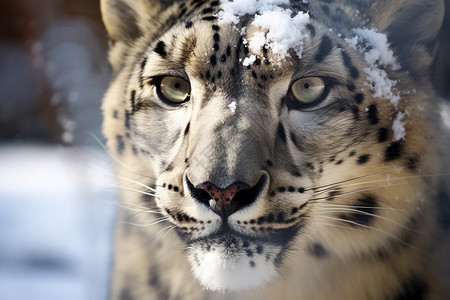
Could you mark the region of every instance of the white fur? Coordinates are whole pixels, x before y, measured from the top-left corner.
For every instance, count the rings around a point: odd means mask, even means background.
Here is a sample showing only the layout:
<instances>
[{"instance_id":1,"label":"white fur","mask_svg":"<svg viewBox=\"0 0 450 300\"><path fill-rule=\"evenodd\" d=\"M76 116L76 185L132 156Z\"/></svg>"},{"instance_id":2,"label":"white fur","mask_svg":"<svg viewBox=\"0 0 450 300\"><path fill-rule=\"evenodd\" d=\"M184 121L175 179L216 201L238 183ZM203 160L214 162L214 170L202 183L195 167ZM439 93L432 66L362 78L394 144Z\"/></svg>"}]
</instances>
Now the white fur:
<instances>
[{"instance_id":1,"label":"white fur","mask_svg":"<svg viewBox=\"0 0 450 300\"><path fill-rule=\"evenodd\" d=\"M253 257L248 257L241 247L237 246L235 247L223 245L214 245L213 249L207 251L196 246L191 247L188 255L194 275L206 289L217 291L238 291L260 287L278 274L274 264L273 259L267 260L266 258L267 250L261 254L253 253ZM279 247L271 246L270 253L279 252ZM250 261L254 261L254 266L250 266ZM270 256L275 258L275 255ZM193 257L197 257L197 260Z\"/></svg>"}]
</instances>

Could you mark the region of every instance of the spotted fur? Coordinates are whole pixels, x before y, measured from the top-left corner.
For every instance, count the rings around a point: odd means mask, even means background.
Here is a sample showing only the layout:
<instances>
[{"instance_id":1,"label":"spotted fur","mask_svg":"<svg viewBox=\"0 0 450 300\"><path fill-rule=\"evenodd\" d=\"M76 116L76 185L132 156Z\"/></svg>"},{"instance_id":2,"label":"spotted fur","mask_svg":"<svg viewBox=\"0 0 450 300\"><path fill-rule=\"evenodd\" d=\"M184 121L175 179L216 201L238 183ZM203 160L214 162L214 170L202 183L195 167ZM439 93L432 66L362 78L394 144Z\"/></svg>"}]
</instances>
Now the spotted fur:
<instances>
[{"instance_id":1,"label":"spotted fur","mask_svg":"<svg viewBox=\"0 0 450 300\"><path fill-rule=\"evenodd\" d=\"M220 1L208 0L173 1L157 0L101 0L103 19L111 39L110 60L114 74L104 100L104 130L110 152L115 159L119 185L122 189L122 201L117 223L110 299L448 299L448 226L448 170L444 159L448 134L440 126L440 104L431 85L429 72L436 49L436 39L442 18L443 3L437 0L365 1L339 1L327 0L289 1L292 12L308 12L312 18L306 27L308 37L300 60L294 52L280 60L266 46L255 54L247 46L239 30L247 26L245 39L259 29L251 26L252 16L244 16L236 26L219 22ZM365 57L345 41L352 36L351 28L376 28L387 36L401 69L385 69L390 78L396 80L401 99L398 105L374 96L367 82ZM327 79L328 97L315 107L303 108L288 96L289 87L296 79L317 75ZM178 105L164 102L155 90L162 76L175 76L190 82L190 100ZM406 139L394 139L393 124L398 112L408 111L403 117ZM254 54L258 56L252 65L244 66L243 59Z\"/></svg>"}]
</instances>

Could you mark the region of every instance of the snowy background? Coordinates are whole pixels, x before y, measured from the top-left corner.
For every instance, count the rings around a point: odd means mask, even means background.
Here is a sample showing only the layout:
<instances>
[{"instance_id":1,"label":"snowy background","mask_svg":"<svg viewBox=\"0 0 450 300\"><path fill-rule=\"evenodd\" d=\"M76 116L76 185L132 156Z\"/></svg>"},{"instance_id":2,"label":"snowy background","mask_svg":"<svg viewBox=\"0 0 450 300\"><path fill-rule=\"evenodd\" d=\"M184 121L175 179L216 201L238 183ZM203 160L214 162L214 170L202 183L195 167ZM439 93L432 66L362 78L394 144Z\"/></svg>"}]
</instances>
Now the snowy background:
<instances>
[{"instance_id":1,"label":"snowy background","mask_svg":"<svg viewBox=\"0 0 450 300\"><path fill-rule=\"evenodd\" d=\"M101 23L98 0L0 0L0 300L100 300L107 299L109 269L111 260L112 227L117 205L117 195L106 152L99 145L104 142L101 132L101 99L108 82L110 71L106 59L106 33ZM448 17L442 35L439 63L435 65L436 83L442 96L450 97L450 24ZM450 0L446 0L448 13Z\"/></svg>"},{"instance_id":2,"label":"snowy background","mask_svg":"<svg viewBox=\"0 0 450 300\"><path fill-rule=\"evenodd\" d=\"M101 23L97 1L87 0L6 0L0 2L0 300L100 300L107 299L109 272L111 260L112 225L117 205L117 194L110 168L107 153L99 146L103 141L101 133L101 99L109 79L109 67L106 61L106 34Z\"/></svg>"}]
</instances>

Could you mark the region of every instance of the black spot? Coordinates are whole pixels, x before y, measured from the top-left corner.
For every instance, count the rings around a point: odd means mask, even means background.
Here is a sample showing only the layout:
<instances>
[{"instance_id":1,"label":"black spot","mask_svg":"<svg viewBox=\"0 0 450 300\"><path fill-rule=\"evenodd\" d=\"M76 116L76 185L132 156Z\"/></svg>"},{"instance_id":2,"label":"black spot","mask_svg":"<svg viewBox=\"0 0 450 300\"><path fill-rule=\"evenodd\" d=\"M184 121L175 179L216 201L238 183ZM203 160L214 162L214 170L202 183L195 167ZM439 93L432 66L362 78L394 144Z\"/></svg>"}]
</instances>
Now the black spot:
<instances>
[{"instance_id":1,"label":"black spot","mask_svg":"<svg viewBox=\"0 0 450 300\"><path fill-rule=\"evenodd\" d=\"M363 164L367 163L370 158L370 155L368 154L362 154L364 155L360 155L358 158L357 163L359 164Z\"/></svg>"},{"instance_id":2,"label":"black spot","mask_svg":"<svg viewBox=\"0 0 450 300\"><path fill-rule=\"evenodd\" d=\"M214 55L213 54L210 58L210 62L213 67L217 64L216 56Z\"/></svg>"},{"instance_id":3,"label":"black spot","mask_svg":"<svg viewBox=\"0 0 450 300\"><path fill-rule=\"evenodd\" d=\"M336 165L339 165L343 163L343 160L340 160L336 162Z\"/></svg>"},{"instance_id":4,"label":"black spot","mask_svg":"<svg viewBox=\"0 0 450 300\"><path fill-rule=\"evenodd\" d=\"M300 193L304 193L305 189L302 187L300 187L296 190Z\"/></svg>"},{"instance_id":5,"label":"black spot","mask_svg":"<svg viewBox=\"0 0 450 300\"><path fill-rule=\"evenodd\" d=\"M315 57L316 62L320 62L324 60L326 56L328 56L330 53L332 49L332 42L330 38L328 36L324 35L319 46L318 52Z\"/></svg>"},{"instance_id":6,"label":"black spot","mask_svg":"<svg viewBox=\"0 0 450 300\"><path fill-rule=\"evenodd\" d=\"M369 225L374 218L374 214L376 213L376 208L377 204L375 198L369 195L365 196L365 197L357 199L355 203L353 204L355 212L346 214L339 215L342 220L343 218L345 224L352 226L364 225L365 226Z\"/></svg>"},{"instance_id":7,"label":"black spot","mask_svg":"<svg viewBox=\"0 0 450 300\"><path fill-rule=\"evenodd\" d=\"M295 188L291 186L289 186L288 189L289 192L294 192L295 190Z\"/></svg>"},{"instance_id":8,"label":"black spot","mask_svg":"<svg viewBox=\"0 0 450 300\"><path fill-rule=\"evenodd\" d=\"M355 79L356 79L359 77L359 73L358 69L354 66L349 55L344 51L341 51L341 55L343 59L344 64L349 71L351 77Z\"/></svg>"},{"instance_id":9,"label":"black spot","mask_svg":"<svg viewBox=\"0 0 450 300\"><path fill-rule=\"evenodd\" d=\"M210 3L210 6L213 7L218 5L219 3L219 1L214 1ZM212 25L217 27L217 29L214 29L214 26L213 29L215 30L219 30L219 27L216 25Z\"/></svg>"},{"instance_id":10,"label":"black spot","mask_svg":"<svg viewBox=\"0 0 450 300\"><path fill-rule=\"evenodd\" d=\"M352 83L351 83L347 85L347 89L351 92L354 92L356 88L354 84Z\"/></svg>"},{"instance_id":11,"label":"black spot","mask_svg":"<svg viewBox=\"0 0 450 300\"><path fill-rule=\"evenodd\" d=\"M187 21L185 24L185 28L191 28L193 24L193 22L191 21Z\"/></svg>"},{"instance_id":12,"label":"black spot","mask_svg":"<svg viewBox=\"0 0 450 300\"><path fill-rule=\"evenodd\" d=\"M425 281L421 278L417 276L413 275L413 276L405 280L402 284L400 290L397 294L393 299L398 300L420 300L425 299L428 292L428 287Z\"/></svg>"},{"instance_id":13,"label":"black spot","mask_svg":"<svg viewBox=\"0 0 450 300\"><path fill-rule=\"evenodd\" d=\"M374 125L378 123L379 122L378 113L378 109L376 105L375 104L371 104L367 109L367 118L369 119L370 123Z\"/></svg>"},{"instance_id":14,"label":"black spot","mask_svg":"<svg viewBox=\"0 0 450 300\"><path fill-rule=\"evenodd\" d=\"M207 14L213 12L213 8L206 8L202 10L202 14Z\"/></svg>"},{"instance_id":15,"label":"black spot","mask_svg":"<svg viewBox=\"0 0 450 300\"><path fill-rule=\"evenodd\" d=\"M136 110L135 99L136 91L134 90L131 91L130 100L131 104L132 112L135 112Z\"/></svg>"},{"instance_id":16,"label":"black spot","mask_svg":"<svg viewBox=\"0 0 450 300\"><path fill-rule=\"evenodd\" d=\"M247 249L246 254L248 257L253 257L253 252L249 249Z\"/></svg>"},{"instance_id":17,"label":"black spot","mask_svg":"<svg viewBox=\"0 0 450 300\"><path fill-rule=\"evenodd\" d=\"M271 160L267 160L266 162L267 166L272 166L273 164Z\"/></svg>"},{"instance_id":18,"label":"black spot","mask_svg":"<svg viewBox=\"0 0 450 300\"><path fill-rule=\"evenodd\" d=\"M250 261L250 263L249 263L251 267L255 267L255 262L254 261Z\"/></svg>"},{"instance_id":19,"label":"black spot","mask_svg":"<svg viewBox=\"0 0 450 300\"><path fill-rule=\"evenodd\" d=\"M213 38L213 39L215 42L219 42L220 40L220 35L218 33L214 33Z\"/></svg>"},{"instance_id":20,"label":"black spot","mask_svg":"<svg viewBox=\"0 0 450 300\"><path fill-rule=\"evenodd\" d=\"M206 16L208 17L204 17L201 19L208 21L212 21L217 19L217 17L213 16Z\"/></svg>"},{"instance_id":21,"label":"black spot","mask_svg":"<svg viewBox=\"0 0 450 300\"><path fill-rule=\"evenodd\" d=\"M291 214L296 214L298 212L298 208L296 207L295 207L291 210Z\"/></svg>"},{"instance_id":22,"label":"black spot","mask_svg":"<svg viewBox=\"0 0 450 300\"><path fill-rule=\"evenodd\" d=\"M228 45L226 51L227 58L228 57L232 56L231 55L231 47L232 46Z\"/></svg>"},{"instance_id":23,"label":"black spot","mask_svg":"<svg viewBox=\"0 0 450 300\"><path fill-rule=\"evenodd\" d=\"M357 152L353 150L353 152L352 150L349 154L349 157L353 157L356 153Z\"/></svg>"},{"instance_id":24,"label":"black spot","mask_svg":"<svg viewBox=\"0 0 450 300\"><path fill-rule=\"evenodd\" d=\"M354 97L354 99L357 104L361 104L362 103L364 99L364 95L360 93L357 93Z\"/></svg>"},{"instance_id":25,"label":"black spot","mask_svg":"<svg viewBox=\"0 0 450 300\"><path fill-rule=\"evenodd\" d=\"M313 37L315 36L316 32L316 30L314 26L309 23L307 25L306 23L306 28L308 29L312 36Z\"/></svg>"},{"instance_id":26,"label":"black spot","mask_svg":"<svg viewBox=\"0 0 450 300\"><path fill-rule=\"evenodd\" d=\"M115 110L113 112L113 118L117 119L118 117L118 112L119 111Z\"/></svg>"},{"instance_id":27,"label":"black spot","mask_svg":"<svg viewBox=\"0 0 450 300\"><path fill-rule=\"evenodd\" d=\"M257 75L255 71L251 71L253 72L251 73L253 78L257 79Z\"/></svg>"},{"instance_id":28,"label":"black spot","mask_svg":"<svg viewBox=\"0 0 450 300\"><path fill-rule=\"evenodd\" d=\"M278 135L283 142L286 143L286 136L284 128L282 124L280 123L279 122L278 129Z\"/></svg>"},{"instance_id":29,"label":"black spot","mask_svg":"<svg viewBox=\"0 0 450 300\"><path fill-rule=\"evenodd\" d=\"M292 175L296 177L301 177L302 175L300 171L296 170L292 171L294 172L291 172Z\"/></svg>"},{"instance_id":30,"label":"black spot","mask_svg":"<svg viewBox=\"0 0 450 300\"><path fill-rule=\"evenodd\" d=\"M378 142L380 143L385 142L388 138L388 136L389 132L387 128L382 127L382 128L379 129L378 134Z\"/></svg>"},{"instance_id":31,"label":"black spot","mask_svg":"<svg viewBox=\"0 0 450 300\"><path fill-rule=\"evenodd\" d=\"M263 246L259 245L258 247L257 245L256 251L258 254L262 254L263 250Z\"/></svg>"},{"instance_id":32,"label":"black spot","mask_svg":"<svg viewBox=\"0 0 450 300\"><path fill-rule=\"evenodd\" d=\"M220 61L223 63L226 61L226 56L224 53L221 57Z\"/></svg>"},{"instance_id":33,"label":"black spot","mask_svg":"<svg viewBox=\"0 0 450 300\"><path fill-rule=\"evenodd\" d=\"M311 255L319 259L325 258L328 254L326 250L321 243L315 243L310 246L309 251Z\"/></svg>"},{"instance_id":34,"label":"black spot","mask_svg":"<svg viewBox=\"0 0 450 300\"><path fill-rule=\"evenodd\" d=\"M220 27L218 25L214 24L213 23L212 28L214 31L219 31ZM216 2L218 2L217 0Z\"/></svg>"},{"instance_id":35,"label":"black spot","mask_svg":"<svg viewBox=\"0 0 450 300\"><path fill-rule=\"evenodd\" d=\"M222 76L222 72L220 69L217 74L217 78L221 78Z\"/></svg>"},{"instance_id":36,"label":"black spot","mask_svg":"<svg viewBox=\"0 0 450 300\"><path fill-rule=\"evenodd\" d=\"M116 135L117 145L117 151L119 155L122 155L125 149L125 145L123 139L124 138L120 135Z\"/></svg>"},{"instance_id":37,"label":"black spot","mask_svg":"<svg viewBox=\"0 0 450 300\"><path fill-rule=\"evenodd\" d=\"M186 136L189 132L190 128L190 123L189 121L184 131L184 135Z\"/></svg>"},{"instance_id":38,"label":"black spot","mask_svg":"<svg viewBox=\"0 0 450 300\"><path fill-rule=\"evenodd\" d=\"M268 223L272 223L274 220L274 216L272 213L267 216L267 221Z\"/></svg>"},{"instance_id":39,"label":"black spot","mask_svg":"<svg viewBox=\"0 0 450 300\"><path fill-rule=\"evenodd\" d=\"M169 172L173 170L174 168L173 164L171 163L169 163L165 169L165 172Z\"/></svg>"},{"instance_id":40,"label":"black spot","mask_svg":"<svg viewBox=\"0 0 450 300\"><path fill-rule=\"evenodd\" d=\"M257 220L257 224L260 224L264 223L265 219L265 217L259 217Z\"/></svg>"},{"instance_id":41,"label":"black spot","mask_svg":"<svg viewBox=\"0 0 450 300\"><path fill-rule=\"evenodd\" d=\"M218 51L219 49L220 48L218 43L214 43L213 48L214 51Z\"/></svg>"},{"instance_id":42,"label":"black spot","mask_svg":"<svg viewBox=\"0 0 450 300\"><path fill-rule=\"evenodd\" d=\"M165 58L167 57L166 46L164 42L163 41L159 41L153 50L157 53L163 58Z\"/></svg>"},{"instance_id":43,"label":"black spot","mask_svg":"<svg viewBox=\"0 0 450 300\"><path fill-rule=\"evenodd\" d=\"M403 145L401 142L397 141L390 144L389 145L386 149L385 154L385 161L391 161L401 157L401 156L403 149Z\"/></svg>"},{"instance_id":44,"label":"black spot","mask_svg":"<svg viewBox=\"0 0 450 300\"><path fill-rule=\"evenodd\" d=\"M286 191L285 187L279 187L278 190L280 192L285 192Z\"/></svg>"}]
</instances>

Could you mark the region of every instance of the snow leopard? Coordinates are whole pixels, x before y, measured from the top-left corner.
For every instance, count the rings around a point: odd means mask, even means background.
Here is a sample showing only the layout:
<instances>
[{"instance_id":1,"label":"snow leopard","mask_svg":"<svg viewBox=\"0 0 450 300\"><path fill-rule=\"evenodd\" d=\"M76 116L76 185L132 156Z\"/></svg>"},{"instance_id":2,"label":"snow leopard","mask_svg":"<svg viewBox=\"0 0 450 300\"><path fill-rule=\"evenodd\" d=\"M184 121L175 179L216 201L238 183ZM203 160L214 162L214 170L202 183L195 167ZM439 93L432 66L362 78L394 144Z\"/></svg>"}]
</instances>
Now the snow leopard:
<instances>
[{"instance_id":1,"label":"snow leopard","mask_svg":"<svg viewBox=\"0 0 450 300\"><path fill-rule=\"evenodd\" d=\"M103 101L104 133L116 173L121 196L115 231L110 298L123 300L166 299L449 299L449 223L448 130L448 106L436 95L431 76L444 10L443 1L389 0L198 0L180 1L158 0L101 0L102 17L110 39L109 59L112 69L112 79Z\"/></svg>"}]
</instances>

